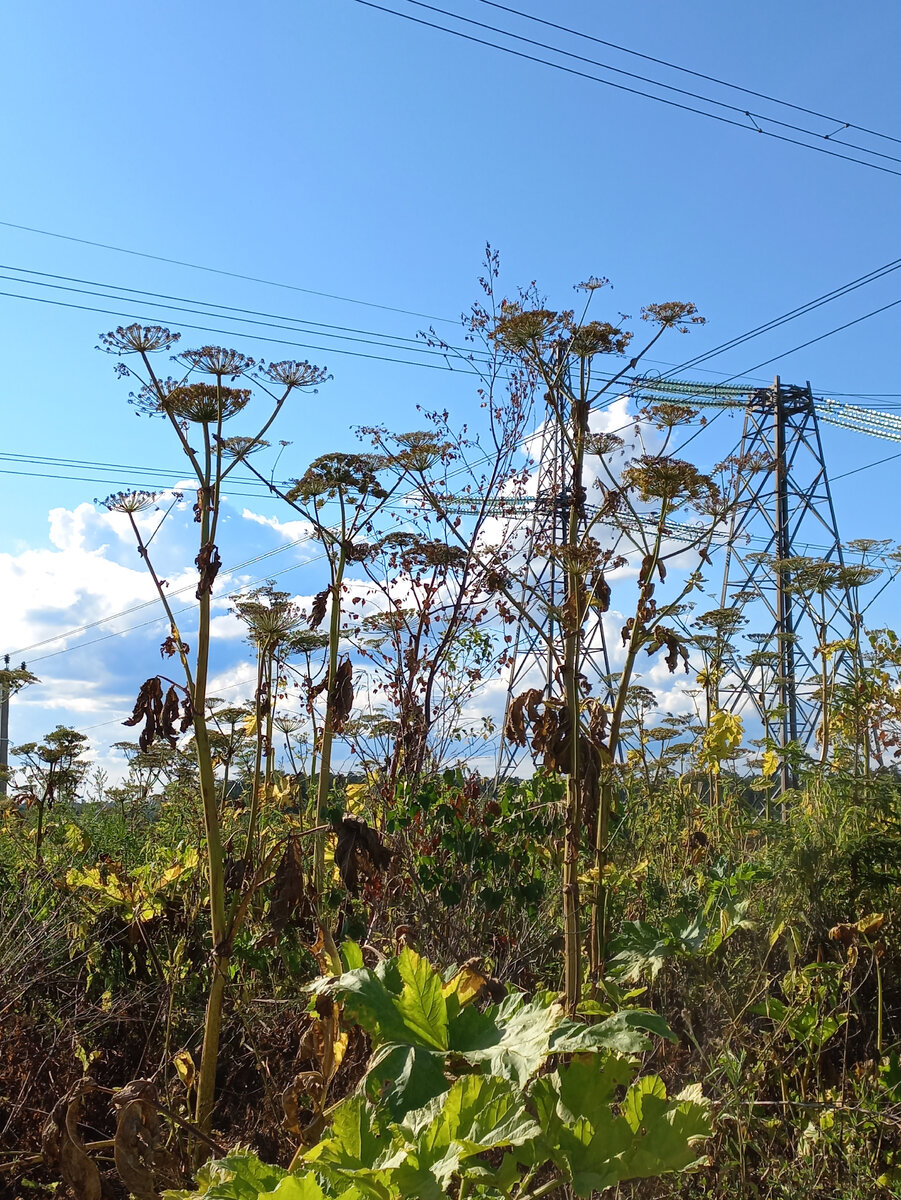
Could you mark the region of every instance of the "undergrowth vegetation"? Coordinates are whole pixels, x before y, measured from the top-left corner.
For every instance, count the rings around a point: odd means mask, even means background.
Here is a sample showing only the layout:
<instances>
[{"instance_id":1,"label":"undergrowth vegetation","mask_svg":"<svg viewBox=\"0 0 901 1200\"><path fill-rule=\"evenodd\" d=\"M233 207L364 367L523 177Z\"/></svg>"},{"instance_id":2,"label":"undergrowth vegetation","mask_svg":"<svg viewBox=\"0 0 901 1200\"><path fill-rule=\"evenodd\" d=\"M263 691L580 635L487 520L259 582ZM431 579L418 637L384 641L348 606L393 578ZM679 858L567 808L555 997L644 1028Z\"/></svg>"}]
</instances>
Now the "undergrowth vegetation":
<instances>
[{"instance_id":1,"label":"undergrowth vegetation","mask_svg":"<svg viewBox=\"0 0 901 1200\"><path fill-rule=\"evenodd\" d=\"M779 739L776 705L754 744L724 697L739 613L718 608L686 626L715 528L728 517L732 462L706 473L667 454L668 439L686 411L650 414L662 447L624 462L624 442L591 430L593 358L625 354L630 332L538 306L533 293L495 305L490 277L468 329L494 355L483 392L492 448L486 473L455 496L450 476L476 444L438 412L425 432L366 431L373 453L318 457L281 496L307 519L327 562L327 584L305 609L269 583L235 601L257 669L252 702L231 707L210 693L210 636L224 479L258 449L291 393L328 382L310 363L261 364L215 346L177 354L181 379L162 378L151 358L178 340L166 330L133 326L105 336L142 412L167 420L196 480L197 614L189 645L153 563L154 537L183 496L128 493L108 498L107 508L130 526L167 618L166 670L139 683L121 780L90 772L84 736L64 726L16 750L0 811L0 1195L242 1200L554 1198L853 1200L901 1193L901 777L893 765L901 700L897 638L885 629L822 646L821 753ZM516 467L534 388L546 385L571 455L570 519L562 544L550 549L567 581L566 602L538 621L538 594L520 598L516 539L492 537L492 502L523 500L527 473ZM517 665L511 625L533 624L549 679L510 700L503 736L533 756L527 779L466 767L467 752L492 724L472 714L480 685ZM593 621L610 610L612 585L633 589L618 666L602 699L582 674ZM696 711L658 717L658 698L638 681L647 657L674 671L700 660ZM649 341L699 321L691 304L649 305ZM268 409L244 437L222 427L262 397ZM599 506L586 504L587 457L602 462ZM690 543L671 547L668 520L690 514ZM0 682L9 693L37 682L27 672L6 670ZM354 775L336 774L338 744L356 759ZM828 584L856 588L871 569L862 567ZM629 543L609 545L597 512ZM416 499L395 522L388 499Z\"/></svg>"}]
</instances>

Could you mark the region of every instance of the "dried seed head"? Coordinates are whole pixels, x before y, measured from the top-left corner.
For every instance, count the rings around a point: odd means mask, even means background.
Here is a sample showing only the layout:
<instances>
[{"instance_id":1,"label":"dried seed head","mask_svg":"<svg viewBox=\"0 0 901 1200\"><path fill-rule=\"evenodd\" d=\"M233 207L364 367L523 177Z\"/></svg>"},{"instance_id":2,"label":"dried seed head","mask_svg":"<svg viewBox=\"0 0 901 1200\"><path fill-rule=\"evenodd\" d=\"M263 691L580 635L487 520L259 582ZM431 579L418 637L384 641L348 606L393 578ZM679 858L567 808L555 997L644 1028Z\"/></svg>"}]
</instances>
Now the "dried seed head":
<instances>
[{"instance_id":1,"label":"dried seed head","mask_svg":"<svg viewBox=\"0 0 901 1200\"><path fill-rule=\"evenodd\" d=\"M224 422L243 409L252 397L250 389L241 389L203 383L174 387L158 400L159 408L179 419L202 424L217 422L221 418Z\"/></svg>"},{"instance_id":2,"label":"dried seed head","mask_svg":"<svg viewBox=\"0 0 901 1200\"><path fill-rule=\"evenodd\" d=\"M314 389L331 378L326 369L314 366L307 361L286 360L281 362L271 363L265 366L260 365L260 372L265 378L290 388L310 388Z\"/></svg>"},{"instance_id":3,"label":"dried seed head","mask_svg":"<svg viewBox=\"0 0 901 1200\"><path fill-rule=\"evenodd\" d=\"M222 438L219 443L224 456L239 459L244 459L250 454L269 446L269 442L263 439L241 436L234 436L227 438Z\"/></svg>"},{"instance_id":4,"label":"dried seed head","mask_svg":"<svg viewBox=\"0 0 901 1200\"><path fill-rule=\"evenodd\" d=\"M144 511L155 506L156 500L163 493L138 490L131 492L120 492L112 494L105 499L96 503L100 503L110 511L134 514Z\"/></svg>"},{"instance_id":5,"label":"dried seed head","mask_svg":"<svg viewBox=\"0 0 901 1200\"><path fill-rule=\"evenodd\" d=\"M232 349L213 346L206 346L196 349L183 351L177 356L178 360L195 370L212 375L220 379L226 376L236 378L254 368L255 364L254 360Z\"/></svg>"},{"instance_id":6,"label":"dried seed head","mask_svg":"<svg viewBox=\"0 0 901 1200\"><path fill-rule=\"evenodd\" d=\"M136 322L126 327L119 327L114 331L100 335L101 349L114 354L147 353L168 349L179 340L181 335L159 325L142 326Z\"/></svg>"}]
</instances>

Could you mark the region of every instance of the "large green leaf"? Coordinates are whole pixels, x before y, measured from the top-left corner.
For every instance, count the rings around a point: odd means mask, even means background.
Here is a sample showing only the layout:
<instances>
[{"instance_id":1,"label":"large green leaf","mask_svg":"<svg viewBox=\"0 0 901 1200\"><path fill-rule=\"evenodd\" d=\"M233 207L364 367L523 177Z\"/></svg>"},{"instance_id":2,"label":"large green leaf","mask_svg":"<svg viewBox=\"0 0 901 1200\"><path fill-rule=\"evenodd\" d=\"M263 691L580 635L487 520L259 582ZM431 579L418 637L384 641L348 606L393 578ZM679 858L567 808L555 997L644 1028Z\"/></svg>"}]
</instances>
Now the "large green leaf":
<instances>
[{"instance_id":1,"label":"large green leaf","mask_svg":"<svg viewBox=\"0 0 901 1200\"><path fill-rule=\"evenodd\" d=\"M394 1002L408 1029L425 1044L444 1052L448 1047L448 1030L447 1009L440 976L429 963L409 948L404 948L398 959L398 969L404 985L401 995Z\"/></svg>"},{"instance_id":2,"label":"large green leaf","mask_svg":"<svg viewBox=\"0 0 901 1200\"><path fill-rule=\"evenodd\" d=\"M551 1036L549 1047L550 1053L572 1053L605 1050L624 1055L634 1055L644 1053L652 1046L645 1033L651 1033L672 1041L677 1040L665 1020L657 1014L647 1009L621 1009L598 1024L589 1025L568 1019L563 1020Z\"/></svg>"},{"instance_id":3,"label":"large green leaf","mask_svg":"<svg viewBox=\"0 0 901 1200\"><path fill-rule=\"evenodd\" d=\"M465 1008L454 1018L449 1028L450 1049L462 1055L471 1063L484 1065L486 1073L514 1081L522 1087L544 1062L550 1051L551 1036L563 1020L563 1010L557 1005L546 1005L538 1001L526 1001L522 995L514 994L506 998L500 1006L480 1012L472 1007Z\"/></svg>"},{"instance_id":4,"label":"large green leaf","mask_svg":"<svg viewBox=\"0 0 901 1200\"><path fill-rule=\"evenodd\" d=\"M398 959L373 971L364 967L348 971L339 976L317 980L308 988L312 992L337 996L342 1000L349 1015L369 1032L375 1044L392 1043L418 1045L442 1052L448 1048L447 1031L447 1010L440 976L429 963L409 948L405 948Z\"/></svg>"},{"instance_id":5,"label":"large green leaf","mask_svg":"<svg viewBox=\"0 0 901 1200\"><path fill-rule=\"evenodd\" d=\"M638 1078L628 1089L619 1115L611 1105L617 1088L630 1078L633 1068L612 1056L604 1060L593 1058L575 1059L552 1074L536 1079L529 1092L542 1132L540 1151L558 1166L579 1196L587 1196L624 1180L681 1170L703 1159L698 1143L710 1134L709 1112L698 1087L669 1101L662 1081L652 1076Z\"/></svg>"},{"instance_id":6,"label":"large green leaf","mask_svg":"<svg viewBox=\"0 0 901 1200\"><path fill-rule=\"evenodd\" d=\"M389 1044L382 1047L375 1057L366 1079L366 1094L377 1100L390 1119L398 1121L413 1109L421 1108L435 1097L447 1091L449 1084L443 1070L444 1056L418 1046Z\"/></svg>"},{"instance_id":7,"label":"large green leaf","mask_svg":"<svg viewBox=\"0 0 901 1200\"><path fill-rule=\"evenodd\" d=\"M234 1153L221 1160L212 1160L199 1170L197 1178L197 1189L189 1191L167 1191L163 1193L165 1200L189 1200L193 1197L201 1197L205 1200L257 1200L260 1195L270 1193L287 1174L282 1168L261 1163L254 1155Z\"/></svg>"},{"instance_id":8,"label":"large green leaf","mask_svg":"<svg viewBox=\"0 0 901 1200\"><path fill-rule=\"evenodd\" d=\"M633 1127L635 1135L630 1148L623 1158L621 1178L626 1179L654 1176L684 1169L705 1160L702 1142L711 1135L710 1111L698 1084L686 1089L673 1100L667 1100L662 1083L652 1087L646 1078L634 1083L622 1107L631 1125L636 1119L640 1122Z\"/></svg>"},{"instance_id":9,"label":"large green leaf","mask_svg":"<svg viewBox=\"0 0 901 1200\"><path fill-rule=\"evenodd\" d=\"M260 1193L259 1200L325 1200L326 1195L314 1176L309 1172L302 1176L290 1175L283 1179L274 1190Z\"/></svg>"},{"instance_id":10,"label":"large green leaf","mask_svg":"<svg viewBox=\"0 0 901 1200\"><path fill-rule=\"evenodd\" d=\"M455 1173L465 1173L467 1159L486 1151L526 1144L540 1136L541 1130L525 1107L521 1091L505 1079L471 1075L458 1080L444 1097L437 1098L423 1109L409 1115L400 1128L409 1149L408 1161L419 1169L428 1171L445 1187Z\"/></svg>"},{"instance_id":11,"label":"large green leaf","mask_svg":"<svg viewBox=\"0 0 901 1200\"><path fill-rule=\"evenodd\" d=\"M404 1157L391 1134L381 1129L374 1111L361 1095L355 1095L338 1106L333 1113L331 1128L321 1141L304 1154L304 1162L315 1164L315 1169L343 1187L354 1185L364 1194L388 1198L391 1194L384 1180L384 1169L402 1162Z\"/></svg>"},{"instance_id":12,"label":"large green leaf","mask_svg":"<svg viewBox=\"0 0 901 1200\"><path fill-rule=\"evenodd\" d=\"M318 979L307 989L315 994L337 995L343 1002L348 1014L370 1034L375 1044L386 1042L407 1042L411 1040L412 1031L408 1029L395 1004L396 997L371 969L363 967L346 972L340 976Z\"/></svg>"}]
</instances>

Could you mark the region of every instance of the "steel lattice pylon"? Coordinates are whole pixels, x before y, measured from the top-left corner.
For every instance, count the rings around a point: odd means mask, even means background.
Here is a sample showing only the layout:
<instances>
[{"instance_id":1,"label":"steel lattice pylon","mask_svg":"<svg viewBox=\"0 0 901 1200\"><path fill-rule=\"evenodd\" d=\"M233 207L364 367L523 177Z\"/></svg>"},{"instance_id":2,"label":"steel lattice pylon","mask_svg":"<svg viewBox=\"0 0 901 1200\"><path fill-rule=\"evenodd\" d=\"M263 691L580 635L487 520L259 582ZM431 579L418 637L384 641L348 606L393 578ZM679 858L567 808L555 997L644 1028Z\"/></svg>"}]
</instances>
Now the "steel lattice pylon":
<instances>
[{"instance_id":1,"label":"steel lattice pylon","mask_svg":"<svg viewBox=\"0 0 901 1200\"><path fill-rule=\"evenodd\" d=\"M760 634L761 648L744 659L732 655L726 692L727 706L735 712L753 706L767 731L782 748L793 742L808 751L814 747L823 709L821 662L815 659L818 647L855 636L859 623L855 596L840 574L819 567L821 586L816 586L816 576L802 585L795 573L804 572L803 558L844 568L844 560L819 429L817 408L810 386L784 386L777 377L772 388L755 391L747 396L740 455L763 466L757 471L741 470L737 484L737 506L725 555L721 602L724 607L761 603L770 628ZM787 767L782 788L792 782Z\"/></svg>"},{"instance_id":2,"label":"steel lattice pylon","mask_svg":"<svg viewBox=\"0 0 901 1200\"><path fill-rule=\"evenodd\" d=\"M820 422L892 440L901 440L901 420L895 415L815 397L810 386L785 386L777 376L771 388L750 389L734 385L706 385L667 380L640 380L637 385L643 397L656 403L743 409L744 419L735 496L736 504L725 552L721 600L722 608L750 606L753 620L763 615L764 629L752 638L759 647L745 658L733 650L727 656L720 694L725 707L734 712L756 712L767 734L783 749L793 742L808 753L814 749L823 712L821 647L859 636L860 616L852 573L846 570L820 434ZM782 791L793 783L791 767L783 755L780 783ZM832 671L840 671L850 657L840 650L833 658Z\"/></svg>"},{"instance_id":3,"label":"steel lattice pylon","mask_svg":"<svg viewBox=\"0 0 901 1200\"><path fill-rule=\"evenodd\" d=\"M777 378L769 389L646 378L635 379L631 388L642 404L742 409L744 417L733 517L725 544L721 605L726 608L751 606L751 620L763 620L756 651L747 656L728 650L720 693L722 705L733 712L756 712L769 736L783 749L795 742L804 752L814 749L822 713L820 646L858 638L861 624L853 573L846 570L820 434L820 422L893 441L901 441L901 415L813 396L810 385L786 386ZM533 596L542 615L541 633L518 621L506 703L540 664L545 688L551 688L553 665L545 648L544 633L553 634L556 611L565 600L565 578L549 548L564 542L569 513L566 449L560 429L559 395L545 420L523 575L522 597ZM586 673L606 687L610 669L601 614L596 615L596 627L586 631ZM515 752L502 741L498 759L499 774L508 769ZM691 539L695 531L667 523L667 537ZM794 781L785 755L780 781L783 790ZM832 659L832 671L842 669L842 651Z\"/></svg>"}]
</instances>

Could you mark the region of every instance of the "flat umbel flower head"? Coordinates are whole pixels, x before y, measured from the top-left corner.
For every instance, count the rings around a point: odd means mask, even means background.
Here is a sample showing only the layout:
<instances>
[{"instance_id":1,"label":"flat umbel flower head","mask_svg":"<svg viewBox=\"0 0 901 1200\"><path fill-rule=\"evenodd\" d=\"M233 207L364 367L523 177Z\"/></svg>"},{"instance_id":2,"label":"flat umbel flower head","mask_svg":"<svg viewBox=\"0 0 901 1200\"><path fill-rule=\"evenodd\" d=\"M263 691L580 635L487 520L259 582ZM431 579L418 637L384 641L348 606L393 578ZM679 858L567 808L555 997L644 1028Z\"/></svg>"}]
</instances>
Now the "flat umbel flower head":
<instances>
[{"instance_id":1,"label":"flat umbel flower head","mask_svg":"<svg viewBox=\"0 0 901 1200\"><path fill-rule=\"evenodd\" d=\"M271 444L265 440L241 435L219 439L219 445L224 456L243 460L250 454L265 448Z\"/></svg>"},{"instance_id":2,"label":"flat umbel flower head","mask_svg":"<svg viewBox=\"0 0 901 1200\"><path fill-rule=\"evenodd\" d=\"M319 385L332 377L328 375L326 368L317 367L307 361L287 360L258 366L260 375L273 382L281 384L290 389L299 388L311 388L315 390Z\"/></svg>"},{"instance_id":3,"label":"flat umbel flower head","mask_svg":"<svg viewBox=\"0 0 901 1200\"><path fill-rule=\"evenodd\" d=\"M186 350L177 355L178 360L194 370L215 376L220 380L225 377L237 378L253 369L255 365L254 360L232 349L213 346L205 346L198 349Z\"/></svg>"},{"instance_id":4,"label":"flat umbel flower head","mask_svg":"<svg viewBox=\"0 0 901 1200\"><path fill-rule=\"evenodd\" d=\"M204 383L175 386L160 400L160 408L176 419L201 424L213 424L221 418L224 422L247 406L252 394L250 389L233 388Z\"/></svg>"},{"instance_id":5,"label":"flat umbel flower head","mask_svg":"<svg viewBox=\"0 0 901 1200\"><path fill-rule=\"evenodd\" d=\"M129 492L124 491L112 494L100 503L110 511L133 514L139 513L155 506L157 499L161 493L140 490Z\"/></svg>"},{"instance_id":6,"label":"flat umbel flower head","mask_svg":"<svg viewBox=\"0 0 901 1200\"><path fill-rule=\"evenodd\" d=\"M169 349L179 340L181 335L158 325L143 326L136 322L126 327L119 327L114 331L100 335L100 348L107 352L120 355L132 353L149 353Z\"/></svg>"}]
</instances>

